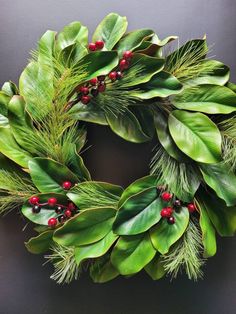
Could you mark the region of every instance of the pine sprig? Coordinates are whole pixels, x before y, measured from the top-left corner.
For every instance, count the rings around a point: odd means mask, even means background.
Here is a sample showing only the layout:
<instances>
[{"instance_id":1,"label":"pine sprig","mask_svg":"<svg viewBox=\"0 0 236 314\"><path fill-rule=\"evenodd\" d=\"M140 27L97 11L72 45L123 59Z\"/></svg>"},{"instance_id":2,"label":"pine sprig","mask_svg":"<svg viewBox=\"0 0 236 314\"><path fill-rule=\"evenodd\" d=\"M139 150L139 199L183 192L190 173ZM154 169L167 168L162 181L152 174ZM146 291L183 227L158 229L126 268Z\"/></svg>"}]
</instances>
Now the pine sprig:
<instances>
[{"instance_id":1,"label":"pine sprig","mask_svg":"<svg viewBox=\"0 0 236 314\"><path fill-rule=\"evenodd\" d=\"M164 268L168 274L172 276L172 278L176 278L179 272L185 271L189 279L192 279L196 281L202 277L203 273L201 269L204 263L204 261L201 256L202 256L203 249L201 232L196 220L190 220L189 225L187 229L182 237L172 249L169 253L163 256L163 262Z\"/></svg>"}]
</instances>

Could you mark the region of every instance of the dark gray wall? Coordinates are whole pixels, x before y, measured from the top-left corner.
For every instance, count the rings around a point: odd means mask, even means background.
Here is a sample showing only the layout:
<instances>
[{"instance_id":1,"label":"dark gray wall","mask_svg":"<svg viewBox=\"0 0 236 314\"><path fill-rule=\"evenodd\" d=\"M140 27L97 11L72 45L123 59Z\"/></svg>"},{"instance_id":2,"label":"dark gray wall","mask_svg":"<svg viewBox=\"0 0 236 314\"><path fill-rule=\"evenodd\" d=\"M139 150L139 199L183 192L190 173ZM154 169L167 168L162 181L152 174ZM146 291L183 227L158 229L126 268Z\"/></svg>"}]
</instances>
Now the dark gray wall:
<instances>
[{"instance_id":1,"label":"dark gray wall","mask_svg":"<svg viewBox=\"0 0 236 314\"><path fill-rule=\"evenodd\" d=\"M93 284L87 276L83 275L79 281L67 286L58 286L48 278L52 268L48 265L40 267L44 261L42 257L29 254L25 249L23 243L30 235L29 231L21 232L24 224L19 214L13 213L0 220L0 314L40 314L44 313L53 314L155 314L235 314L235 296L236 281L235 266L236 258L234 238L219 240L217 255L206 263L204 280L197 283L190 282L183 276L170 283L168 279L153 283L144 273L127 280L121 278L109 283L101 285ZM26 64L29 50L35 47L36 41L46 29L60 30L64 25L74 20L80 20L93 31L97 23L108 13L112 11L128 16L130 29L146 27L155 29L160 37L175 34L180 36L180 43L195 36L200 37L206 33L210 44L214 44L213 54L232 68L232 78L236 80L236 62L235 53L236 43L235 28L236 4L235 0L118 0L114 1L70 0L66 1L52 0L0 0L0 84L9 79L17 81L19 75ZM85 157L94 177L125 185L146 173L152 145L138 145L126 143L117 137L104 127L94 128L92 125L89 129L89 139L93 146ZM138 160L133 159L138 156Z\"/></svg>"}]
</instances>

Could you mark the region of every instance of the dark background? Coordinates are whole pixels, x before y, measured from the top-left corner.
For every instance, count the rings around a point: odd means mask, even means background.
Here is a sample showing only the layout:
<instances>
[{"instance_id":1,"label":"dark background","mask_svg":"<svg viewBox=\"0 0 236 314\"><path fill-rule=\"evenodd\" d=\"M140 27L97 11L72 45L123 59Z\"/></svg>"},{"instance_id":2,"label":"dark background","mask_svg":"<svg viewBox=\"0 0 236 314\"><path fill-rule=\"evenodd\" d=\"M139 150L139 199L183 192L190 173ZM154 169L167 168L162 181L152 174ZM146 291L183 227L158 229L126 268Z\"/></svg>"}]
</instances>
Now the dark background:
<instances>
[{"instance_id":1,"label":"dark background","mask_svg":"<svg viewBox=\"0 0 236 314\"><path fill-rule=\"evenodd\" d=\"M59 286L48 278L53 269L48 265L41 267L44 261L43 257L29 254L22 243L30 236L30 231L21 232L25 223L18 214L13 213L0 220L0 314L39 314L43 313L54 314L139 314L234 314L236 306L235 297L236 280L235 267L236 262L235 239L219 239L217 255L206 263L204 280L195 283L188 280L184 275L171 283L168 278L155 282L150 279L143 273L128 279L119 278L107 284L93 284L87 275L82 275L80 280L69 285ZM211 54L231 67L232 80L236 80L236 57L235 53L236 43L236 4L235 0L119 0L115 1L69 0L0 0L0 84L8 80L16 81L27 62L29 49L35 48L35 43L42 33L48 29L58 30L71 21L78 20L89 27L91 32L105 15L113 11L128 17L130 29L143 28L153 28L161 38L170 35L179 35L181 43L194 37L201 37L206 33L210 44L214 44L214 50ZM138 145L127 143L113 134L105 127L90 126L88 134L90 142L93 146L86 154L87 163L95 179L105 180L124 185L147 173L152 145Z\"/></svg>"}]
</instances>

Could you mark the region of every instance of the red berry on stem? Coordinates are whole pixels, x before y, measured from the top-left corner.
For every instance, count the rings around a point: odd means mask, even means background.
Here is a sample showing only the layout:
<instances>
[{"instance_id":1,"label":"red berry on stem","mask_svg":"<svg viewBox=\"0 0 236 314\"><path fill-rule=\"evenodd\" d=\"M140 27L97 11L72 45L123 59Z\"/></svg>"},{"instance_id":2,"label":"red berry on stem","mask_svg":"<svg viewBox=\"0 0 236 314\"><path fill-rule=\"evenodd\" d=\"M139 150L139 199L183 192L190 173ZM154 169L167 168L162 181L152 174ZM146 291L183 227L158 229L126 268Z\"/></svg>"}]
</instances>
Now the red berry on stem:
<instances>
[{"instance_id":1,"label":"red berry on stem","mask_svg":"<svg viewBox=\"0 0 236 314\"><path fill-rule=\"evenodd\" d=\"M99 94L98 88L94 87L96 88L92 88L91 91L92 96L95 97Z\"/></svg>"},{"instance_id":2,"label":"red berry on stem","mask_svg":"<svg viewBox=\"0 0 236 314\"><path fill-rule=\"evenodd\" d=\"M163 192L161 195L161 197L164 201L169 202L171 200L172 196L173 195L168 192Z\"/></svg>"},{"instance_id":3,"label":"red berry on stem","mask_svg":"<svg viewBox=\"0 0 236 314\"><path fill-rule=\"evenodd\" d=\"M33 196L29 199L29 203L33 205L37 205L38 204L40 200L39 197L35 196Z\"/></svg>"},{"instance_id":4,"label":"red berry on stem","mask_svg":"<svg viewBox=\"0 0 236 314\"><path fill-rule=\"evenodd\" d=\"M127 69L129 67L129 63L126 59L122 59L119 64L119 66L121 71Z\"/></svg>"},{"instance_id":5,"label":"red berry on stem","mask_svg":"<svg viewBox=\"0 0 236 314\"><path fill-rule=\"evenodd\" d=\"M181 207L181 201L177 199L176 199L174 203L174 206L179 207Z\"/></svg>"},{"instance_id":6,"label":"red berry on stem","mask_svg":"<svg viewBox=\"0 0 236 314\"><path fill-rule=\"evenodd\" d=\"M89 88L85 86L83 86L80 88L80 92L84 95L88 95L89 93Z\"/></svg>"},{"instance_id":7,"label":"red berry on stem","mask_svg":"<svg viewBox=\"0 0 236 314\"><path fill-rule=\"evenodd\" d=\"M63 189L68 190L72 187L72 183L69 181L65 181L65 183L64 181L62 185Z\"/></svg>"},{"instance_id":8,"label":"red berry on stem","mask_svg":"<svg viewBox=\"0 0 236 314\"><path fill-rule=\"evenodd\" d=\"M95 43L96 49L102 49L104 46L104 42L101 40L97 40Z\"/></svg>"},{"instance_id":9,"label":"red berry on stem","mask_svg":"<svg viewBox=\"0 0 236 314\"><path fill-rule=\"evenodd\" d=\"M169 217L167 221L169 225L170 224L174 224L175 222L175 218L173 217Z\"/></svg>"},{"instance_id":10,"label":"red berry on stem","mask_svg":"<svg viewBox=\"0 0 236 314\"><path fill-rule=\"evenodd\" d=\"M161 215L163 218L167 218L171 217L172 213L173 213L173 209L170 207L166 207L161 210Z\"/></svg>"},{"instance_id":11,"label":"red berry on stem","mask_svg":"<svg viewBox=\"0 0 236 314\"><path fill-rule=\"evenodd\" d=\"M100 92L104 92L106 90L106 86L105 82L100 82L100 84L98 86L98 91Z\"/></svg>"},{"instance_id":12,"label":"red berry on stem","mask_svg":"<svg viewBox=\"0 0 236 314\"><path fill-rule=\"evenodd\" d=\"M95 51L96 49L97 48L95 43L89 43L88 47L90 51Z\"/></svg>"},{"instance_id":13,"label":"red berry on stem","mask_svg":"<svg viewBox=\"0 0 236 314\"><path fill-rule=\"evenodd\" d=\"M104 81L106 77L105 75L101 75L97 77L98 81Z\"/></svg>"},{"instance_id":14,"label":"red berry on stem","mask_svg":"<svg viewBox=\"0 0 236 314\"><path fill-rule=\"evenodd\" d=\"M111 81L115 81L117 78L117 73L118 72L114 71L109 73L109 77Z\"/></svg>"},{"instance_id":15,"label":"red berry on stem","mask_svg":"<svg viewBox=\"0 0 236 314\"><path fill-rule=\"evenodd\" d=\"M63 215L62 215L58 217L58 220L60 223L64 223L66 221L66 217Z\"/></svg>"},{"instance_id":16,"label":"red berry on stem","mask_svg":"<svg viewBox=\"0 0 236 314\"><path fill-rule=\"evenodd\" d=\"M75 204L71 202L70 202L67 207L68 210L72 211L76 211L77 208Z\"/></svg>"},{"instance_id":17,"label":"red berry on stem","mask_svg":"<svg viewBox=\"0 0 236 314\"><path fill-rule=\"evenodd\" d=\"M123 58L127 60L131 59L133 56L133 52L129 51L125 51L123 54Z\"/></svg>"},{"instance_id":18,"label":"red berry on stem","mask_svg":"<svg viewBox=\"0 0 236 314\"><path fill-rule=\"evenodd\" d=\"M41 209L42 208L38 205L34 205L32 209L32 212L35 213L39 213Z\"/></svg>"},{"instance_id":19,"label":"red berry on stem","mask_svg":"<svg viewBox=\"0 0 236 314\"><path fill-rule=\"evenodd\" d=\"M48 226L53 227L55 227L57 224L57 219L55 218L50 218L48 221Z\"/></svg>"},{"instance_id":20,"label":"red berry on stem","mask_svg":"<svg viewBox=\"0 0 236 314\"><path fill-rule=\"evenodd\" d=\"M190 213L193 213L196 209L196 207L194 203L191 203L187 205L187 207Z\"/></svg>"},{"instance_id":21,"label":"red berry on stem","mask_svg":"<svg viewBox=\"0 0 236 314\"><path fill-rule=\"evenodd\" d=\"M48 205L53 207L54 206L57 204L57 199L53 197L51 198L49 198L48 201Z\"/></svg>"},{"instance_id":22,"label":"red berry on stem","mask_svg":"<svg viewBox=\"0 0 236 314\"><path fill-rule=\"evenodd\" d=\"M117 73L117 77L116 77L118 80L122 78L123 76L122 72L120 71L115 72Z\"/></svg>"},{"instance_id":23,"label":"red berry on stem","mask_svg":"<svg viewBox=\"0 0 236 314\"><path fill-rule=\"evenodd\" d=\"M81 102L84 104L88 104L89 103L91 99L90 96L86 95L84 95L83 97L82 95Z\"/></svg>"},{"instance_id":24,"label":"red berry on stem","mask_svg":"<svg viewBox=\"0 0 236 314\"><path fill-rule=\"evenodd\" d=\"M72 214L71 210L67 209L64 213L67 218L69 218L73 215Z\"/></svg>"},{"instance_id":25,"label":"red berry on stem","mask_svg":"<svg viewBox=\"0 0 236 314\"><path fill-rule=\"evenodd\" d=\"M98 80L97 78L93 78L89 81L91 85L95 86L97 84Z\"/></svg>"}]
</instances>

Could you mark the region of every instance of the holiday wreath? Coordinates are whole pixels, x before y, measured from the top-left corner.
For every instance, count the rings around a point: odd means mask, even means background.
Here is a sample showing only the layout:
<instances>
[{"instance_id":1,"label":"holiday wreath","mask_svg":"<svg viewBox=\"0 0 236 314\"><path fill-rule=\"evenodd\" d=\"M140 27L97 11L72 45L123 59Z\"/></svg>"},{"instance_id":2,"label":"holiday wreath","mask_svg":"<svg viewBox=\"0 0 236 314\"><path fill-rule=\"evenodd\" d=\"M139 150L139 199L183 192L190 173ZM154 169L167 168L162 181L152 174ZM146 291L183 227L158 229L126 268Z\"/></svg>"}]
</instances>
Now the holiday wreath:
<instances>
[{"instance_id":1,"label":"holiday wreath","mask_svg":"<svg viewBox=\"0 0 236 314\"><path fill-rule=\"evenodd\" d=\"M229 68L220 62L206 57L209 51L205 38L191 40L176 49L163 48L177 37L171 36L161 40L151 29L142 29L126 33L127 19L112 12L100 23L92 37L92 42L88 44L88 29L79 22L73 22L57 34L53 31L48 31L39 39L38 49L32 53L32 59L20 76L19 90L13 82L5 82L0 93L0 213L20 208L23 215L32 223L37 234L25 244L31 253L47 253L46 257L55 265L55 272L51 277L61 283L76 279L82 269L88 269L94 282L106 282L120 275L127 276L133 275L144 269L154 281L169 273L175 277L179 271L184 270L190 279L196 279L202 275L201 268L206 258L216 254L216 232L221 236L232 236L236 228L236 113L236 85L229 82ZM150 174L136 181L126 188L104 182L92 181L80 153L86 143L86 123L94 123L107 126L119 136L130 142L141 143L156 139L155 152L150 164Z\"/></svg>"}]
</instances>

